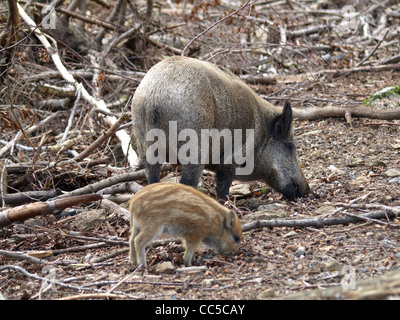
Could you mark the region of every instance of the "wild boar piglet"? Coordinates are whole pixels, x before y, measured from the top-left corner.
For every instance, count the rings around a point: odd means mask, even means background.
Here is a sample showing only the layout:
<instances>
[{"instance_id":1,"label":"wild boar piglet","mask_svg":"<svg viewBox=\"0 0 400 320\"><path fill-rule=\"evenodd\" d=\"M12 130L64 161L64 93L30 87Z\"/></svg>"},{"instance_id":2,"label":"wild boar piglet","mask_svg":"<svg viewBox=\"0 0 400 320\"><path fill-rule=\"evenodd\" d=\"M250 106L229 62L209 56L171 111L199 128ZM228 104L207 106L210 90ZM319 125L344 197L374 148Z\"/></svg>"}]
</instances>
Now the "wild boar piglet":
<instances>
[{"instance_id":1,"label":"wild boar piglet","mask_svg":"<svg viewBox=\"0 0 400 320\"><path fill-rule=\"evenodd\" d=\"M184 259L185 266L191 266L196 247L202 242L214 249L219 253L227 255L235 253L239 247L242 235L241 225L236 214L225 207L209 196L191 186L175 183L155 183L146 186L133 196L129 203L129 208L131 215L131 230L129 260L131 266L146 265L145 248L156 237L163 235L182 238L185 248Z\"/></svg>"}]
</instances>

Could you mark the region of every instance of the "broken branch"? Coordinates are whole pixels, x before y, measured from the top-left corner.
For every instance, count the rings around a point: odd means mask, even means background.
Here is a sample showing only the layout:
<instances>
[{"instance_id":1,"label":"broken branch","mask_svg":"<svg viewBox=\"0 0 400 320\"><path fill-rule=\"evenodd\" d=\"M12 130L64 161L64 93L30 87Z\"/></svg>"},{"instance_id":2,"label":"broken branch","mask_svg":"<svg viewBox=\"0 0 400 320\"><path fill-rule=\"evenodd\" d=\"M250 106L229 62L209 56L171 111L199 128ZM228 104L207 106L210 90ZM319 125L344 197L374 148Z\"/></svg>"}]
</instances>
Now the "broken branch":
<instances>
[{"instance_id":1,"label":"broken branch","mask_svg":"<svg viewBox=\"0 0 400 320\"><path fill-rule=\"evenodd\" d=\"M305 120L312 120L324 118L335 117L345 118L347 113L352 117L367 118L385 120L393 120L400 119L400 110L392 109L377 109L369 107L364 106L348 107L342 107L328 106L323 108L319 107L314 107L299 109L301 108L293 108L293 117L298 119Z\"/></svg>"},{"instance_id":2,"label":"broken branch","mask_svg":"<svg viewBox=\"0 0 400 320\"><path fill-rule=\"evenodd\" d=\"M312 219L301 219L289 220L285 219L263 220L259 220L242 225L242 231L249 231L249 230L267 227L288 227L299 228L310 227L321 228L325 226L344 224L356 223L368 219L383 219L392 218L396 216L394 214L386 211L379 211L365 214L334 218L328 218L322 219L318 218ZM391 224L391 226L400 227L400 225Z\"/></svg>"},{"instance_id":3,"label":"broken branch","mask_svg":"<svg viewBox=\"0 0 400 320\"><path fill-rule=\"evenodd\" d=\"M11 224L16 221L23 221L29 218L34 217L38 215L43 215L47 214L56 213L65 209L65 208L89 202L100 200L103 196L96 194L91 194L87 195L58 199L54 200L45 202L37 202L25 205L20 206L13 208L0 212L0 228Z\"/></svg>"}]
</instances>

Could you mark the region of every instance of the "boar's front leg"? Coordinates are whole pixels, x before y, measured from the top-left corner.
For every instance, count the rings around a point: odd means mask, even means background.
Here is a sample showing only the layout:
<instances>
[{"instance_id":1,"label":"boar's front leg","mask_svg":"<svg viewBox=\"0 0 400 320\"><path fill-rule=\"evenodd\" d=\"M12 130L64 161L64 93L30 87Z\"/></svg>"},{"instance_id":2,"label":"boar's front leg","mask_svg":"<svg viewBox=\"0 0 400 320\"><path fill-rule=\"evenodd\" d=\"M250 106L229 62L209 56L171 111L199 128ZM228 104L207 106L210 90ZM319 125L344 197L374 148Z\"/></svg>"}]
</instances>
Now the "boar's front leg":
<instances>
[{"instance_id":1,"label":"boar's front leg","mask_svg":"<svg viewBox=\"0 0 400 320\"><path fill-rule=\"evenodd\" d=\"M227 196L229 195L229 189L233 180L235 173L235 167L232 165L221 165L216 168L216 185L217 197L218 199L227 200Z\"/></svg>"}]
</instances>

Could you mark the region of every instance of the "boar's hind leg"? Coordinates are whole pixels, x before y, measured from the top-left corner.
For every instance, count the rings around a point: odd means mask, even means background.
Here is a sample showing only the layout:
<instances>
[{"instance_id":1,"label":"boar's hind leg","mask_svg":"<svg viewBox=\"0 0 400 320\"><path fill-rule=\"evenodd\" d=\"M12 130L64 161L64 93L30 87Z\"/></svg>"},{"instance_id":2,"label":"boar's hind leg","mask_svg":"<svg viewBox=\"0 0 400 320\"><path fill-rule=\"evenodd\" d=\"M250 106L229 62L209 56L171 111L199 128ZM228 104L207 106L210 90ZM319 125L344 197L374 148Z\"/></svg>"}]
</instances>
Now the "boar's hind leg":
<instances>
[{"instance_id":1,"label":"boar's hind leg","mask_svg":"<svg viewBox=\"0 0 400 320\"><path fill-rule=\"evenodd\" d=\"M229 189L234 177L235 170L234 166L228 165L221 165L217 167L216 172L216 187L217 195L218 199L227 200L226 198L229 194Z\"/></svg>"},{"instance_id":2,"label":"boar's hind leg","mask_svg":"<svg viewBox=\"0 0 400 320\"><path fill-rule=\"evenodd\" d=\"M182 172L183 170L182 176L180 180L180 183L191 186L197 188L199 181L200 177L202 174L203 168L204 166L200 164L185 164L187 165L182 165Z\"/></svg>"}]
</instances>

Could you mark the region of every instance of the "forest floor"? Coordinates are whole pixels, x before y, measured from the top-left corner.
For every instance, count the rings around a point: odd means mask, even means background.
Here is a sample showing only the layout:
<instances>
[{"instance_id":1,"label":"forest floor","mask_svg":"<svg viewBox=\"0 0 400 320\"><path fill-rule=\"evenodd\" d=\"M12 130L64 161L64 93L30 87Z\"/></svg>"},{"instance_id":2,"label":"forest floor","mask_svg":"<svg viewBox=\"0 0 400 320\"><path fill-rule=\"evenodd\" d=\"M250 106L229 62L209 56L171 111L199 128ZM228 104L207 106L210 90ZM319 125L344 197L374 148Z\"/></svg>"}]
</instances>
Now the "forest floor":
<instances>
[{"instance_id":1,"label":"forest floor","mask_svg":"<svg viewBox=\"0 0 400 320\"><path fill-rule=\"evenodd\" d=\"M160 273L156 271L159 263L169 261L176 267L182 267L183 245L171 244L152 248L146 257L152 266L146 271L139 271L114 291L142 299L253 299L269 297L279 297L315 288L323 288L339 285L344 275L339 271L345 266L351 266L355 271L356 282L362 279L381 275L400 267L400 247L399 228L365 222L352 225L302 229L280 228L252 230L244 233L240 252L237 256L227 259L206 250L196 251L197 265L207 265L207 271ZM384 172L400 167L399 146L399 121L384 122L375 120L355 119L352 127L343 119L329 119L314 121L295 121L298 153L313 194L296 201L287 201L279 194L271 190L266 194L258 195L261 184L252 182L249 187L255 194L236 199L236 205L240 208L248 208L250 199L260 199L259 204L279 204L289 219L331 216L339 203L348 203L364 194L369 196L360 203L400 206L400 181L386 176ZM76 231L85 236L99 238L118 235L127 241L129 225L120 218L110 215L97 225L94 230L84 232L76 228L74 216L58 220L52 216L41 217L37 226L16 225L9 229L0 240L1 249L24 251L69 248L93 242L76 239L66 236L71 231ZM129 274L127 270L127 252L97 264L88 264L89 258L101 256L127 247L119 245L96 249L58 254L48 261L77 261L71 265L54 265L53 269L25 261L12 263L46 278L52 269L57 280L76 286L84 288L109 289ZM338 95L359 95L368 83L379 87L383 84L399 82L399 74L390 72L364 73L353 76L328 79L324 84ZM30 298L41 291L42 281L28 279L22 273L3 274L0 280L3 295L10 299ZM59 298L78 293L76 289L56 287L41 294L41 298ZM303 90L314 96L321 96L323 89L310 83L301 85ZM242 221L247 221L253 213L244 210ZM205 185L213 185L213 178L204 175ZM12 260L2 259L1 264L9 264ZM350 212L359 212L364 210L346 209ZM252 203L249 210L255 210Z\"/></svg>"},{"instance_id":2,"label":"forest floor","mask_svg":"<svg viewBox=\"0 0 400 320\"><path fill-rule=\"evenodd\" d=\"M46 260L46 264L0 256L0 267L10 265L15 268L0 271L0 294L7 299L57 299L61 298L82 299L94 298L137 299L258 299L281 298L315 289L322 289L340 286L349 276L346 270L350 270L356 286L362 280L387 274L400 268L399 219L360 222L354 224L298 228L280 227L255 229L244 232L239 254L231 257L219 256L204 246L196 250L194 266L207 266L189 271L183 270L183 246L178 242L165 242L151 247L147 253L148 269L131 273L127 270L129 223L118 215L100 208L97 203L75 207L69 214L40 216L21 223L15 223L0 230L0 250L30 254ZM353 118L351 124L343 118L325 118L314 120L294 120L296 148L306 177L312 190L306 197L291 202L260 182L247 183L252 193L231 197L242 214L240 218L243 224L254 221L262 204L287 220L298 219L343 217L350 214L359 214L373 211L369 205L400 207L400 120L385 120ZM398 85L400 81L400 72L391 70L318 75L311 79L277 82L269 85L251 84L253 89L275 104L282 105L282 100L289 100L294 107L360 105L372 94L386 87ZM116 171L109 171L103 177L95 167L77 173L76 167L23 172L10 170L7 181L14 191L44 190L58 187L68 191L102 179ZM125 163L117 141L111 139L97 157L108 156L112 166L124 168ZM205 173L202 178L203 190L215 197L213 176ZM22 152L11 157L13 163L30 161L31 154ZM54 136L63 132L58 120L48 125ZM216 62L232 68L232 54L225 61L222 53ZM91 225L84 214L89 211L98 216ZM307 68L295 71L286 68L284 72L298 75L310 70ZM242 56L233 65L246 66L250 62ZM380 60L390 56L388 49L378 52ZM11 138L14 132L7 127L2 138ZM393 101L389 101L381 108L393 108ZM45 282L52 278L58 282L50 286ZM86 142L96 139L86 132ZM351 67L349 60L344 59L343 67ZM104 125L97 117L95 125ZM305 63L314 59L311 53ZM78 144L77 149L82 150L86 146ZM96 263L93 258L105 257ZM138 180L139 185L145 185L145 181ZM345 207L352 202L355 207ZM55 140L48 137L48 144ZM245 184L235 180L233 184ZM198 30L192 30L194 37ZM67 120L62 119L63 127ZM108 92L109 102L112 95ZM394 108L400 108L396 102Z\"/></svg>"}]
</instances>

